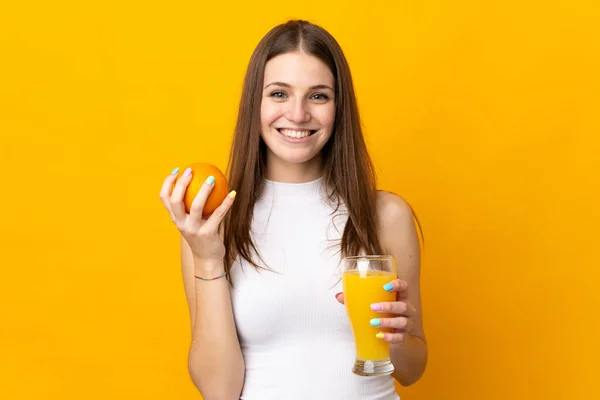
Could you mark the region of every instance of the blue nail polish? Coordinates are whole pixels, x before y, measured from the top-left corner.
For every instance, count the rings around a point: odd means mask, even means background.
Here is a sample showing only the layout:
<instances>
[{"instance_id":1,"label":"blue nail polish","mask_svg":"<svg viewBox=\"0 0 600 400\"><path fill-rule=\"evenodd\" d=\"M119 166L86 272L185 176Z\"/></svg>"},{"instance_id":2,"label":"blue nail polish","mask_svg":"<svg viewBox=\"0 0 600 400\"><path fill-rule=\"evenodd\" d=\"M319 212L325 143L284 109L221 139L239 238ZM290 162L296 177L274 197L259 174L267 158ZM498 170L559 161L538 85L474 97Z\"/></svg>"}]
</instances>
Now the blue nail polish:
<instances>
[{"instance_id":1,"label":"blue nail polish","mask_svg":"<svg viewBox=\"0 0 600 400\"><path fill-rule=\"evenodd\" d=\"M171 174L175 174L179 171L179 167L176 167L171 173Z\"/></svg>"},{"instance_id":2,"label":"blue nail polish","mask_svg":"<svg viewBox=\"0 0 600 400\"><path fill-rule=\"evenodd\" d=\"M215 179L213 176L209 176L206 180L206 183L210 185L214 183Z\"/></svg>"},{"instance_id":3,"label":"blue nail polish","mask_svg":"<svg viewBox=\"0 0 600 400\"><path fill-rule=\"evenodd\" d=\"M392 283L385 283L387 284L383 285L384 290L388 291L388 292L392 290L393 288L393 287Z\"/></svg>"},{"instance_id":4,"label":"blue nail polish","mask_svg":"<svg viewBox=\"0 0 600 400\"><path fill-rule=\"evenodd\" d=\"M381 322L380 319L376 318L375 319L371 319L370 322L371 326L377 327L380 326Z\"/></svg>"}]
</instances>

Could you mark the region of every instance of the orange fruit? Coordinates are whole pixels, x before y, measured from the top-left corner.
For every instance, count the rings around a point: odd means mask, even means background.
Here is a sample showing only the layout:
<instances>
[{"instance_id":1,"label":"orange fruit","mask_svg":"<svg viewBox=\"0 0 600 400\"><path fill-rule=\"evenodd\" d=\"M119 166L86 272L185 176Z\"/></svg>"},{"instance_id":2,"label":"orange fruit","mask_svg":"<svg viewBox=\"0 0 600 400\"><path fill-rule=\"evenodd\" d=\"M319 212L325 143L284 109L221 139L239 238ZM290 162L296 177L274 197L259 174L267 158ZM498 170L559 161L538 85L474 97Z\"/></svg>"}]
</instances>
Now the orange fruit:
<instances>
[{"instance_id":1,"label":"orange fruit","mask_svg":"<svg viewBox=\"0 0 600 400\"><path fill-rule=\"evenodd\" d=\"M192 172L192 179L189 184L184 195L184 203L186 212L189 213L191 208L192 203L199 191L201 187L209 176L213 176L215 179L212 190L206 200L202 215L205 219L213 213L215 209L221 205L228 193L228 182L226 178L219 168L209 163L199 163L193 163L184 168L179 171L176 181L180 178L187 168L191 168Z\"/></svg>"}]
</instances>

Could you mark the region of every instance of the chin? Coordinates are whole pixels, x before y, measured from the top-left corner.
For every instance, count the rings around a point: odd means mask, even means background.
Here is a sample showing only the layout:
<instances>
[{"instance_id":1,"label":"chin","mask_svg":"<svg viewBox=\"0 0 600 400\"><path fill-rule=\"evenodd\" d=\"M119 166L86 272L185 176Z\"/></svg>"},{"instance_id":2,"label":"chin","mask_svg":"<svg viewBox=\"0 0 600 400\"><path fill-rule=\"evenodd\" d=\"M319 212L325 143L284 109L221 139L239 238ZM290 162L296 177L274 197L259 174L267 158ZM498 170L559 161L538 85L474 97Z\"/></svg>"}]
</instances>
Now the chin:
<instances>
[{"instance_id":1,"label":"chin","mask_svg":"<svg viewBox=\"0 0 600 400\"><path fill-rule=\"evenodd\" d=\"M305 152L297 151L278 151L275 148L275 152L272 152L273 156L277 158L281 162L288 164L301 164L306 163L310 161L315 158L318 154L314 154Z\"/></svg>"}]
</instances>

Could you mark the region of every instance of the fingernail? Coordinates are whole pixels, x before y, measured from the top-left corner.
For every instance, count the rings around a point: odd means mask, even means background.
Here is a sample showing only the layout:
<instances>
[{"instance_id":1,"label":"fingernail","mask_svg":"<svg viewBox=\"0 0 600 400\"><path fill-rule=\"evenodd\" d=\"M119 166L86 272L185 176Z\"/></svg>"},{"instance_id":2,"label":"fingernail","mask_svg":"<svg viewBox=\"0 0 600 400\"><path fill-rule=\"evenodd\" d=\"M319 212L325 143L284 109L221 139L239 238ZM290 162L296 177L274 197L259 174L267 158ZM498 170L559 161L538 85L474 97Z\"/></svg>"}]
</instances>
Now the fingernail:
<instances>
[{"instance_id":1,"label":"fingernail","mask_svg":"<svg viewBox=\"0 0 600 400\"><path fill-rule=\"evenodd\" d=\"M191 168L187 168L184 172L185 173L182 175L187 176L191 175L192 171L192 169Z\"/></svg>"},{"instance_id":2,"label":"fingernail","mask_svg":"<svg viewBox=\"0 0 600 400\"><path fill-rule=\"evenodd\" d=\"M234 190L230 192L228 196L232 199L236 199L235 198L237 194L235 190Z\"/></svg>"},{"instance_id":3,"label":"fingernail","mask_svg":"<svg viewBox=\"0 0 600 400\"><path fill-rule=\"evenodd\" d=\"M339 292L335 294L336 299L340 294L344 293L343 292Z\"/></svg>"},{"instance_id":4,"label":"fingernail","mask_svg":"<svg viewBox=\"0 0 600 400\"><path fill-rule=\"evenodd\" d=\"M174 169L171 173L171 174L175 174L179 171L179 167L178 167L174 168Z\"/></svg>"},{"instance_id":5,"label":"fingernail","mask_svg":"<svg viewBox=\"0 0 600 400\"><path fill-rule=\"evenodd\" d=\"M206 180L206 183L210 185L212 185L214 183L215 179L213 176L209 176Z\"/></svg>"},{"instance_id":6,"label":"fingernail","mask_svg":"<svg viewBox=\"0 0 600 400\"><path fill-rule=\"evenodd\" d=\"M376 338L381 339L383 339L385 335L383 334L385 333L380 332L376 334Z\"/></svg>"},{"instance_id":7,"label":"fingernail","mask_svg":"<svg viewBox=\"0 0 600 400\"><path fill-rule=\"evenodd\" d=\"M385 283L387 284L383 285L384 290L388 291L388 292L392 290L393 288L393 287L392 283Z\"/></svg>"},{"instance_id":8,"label":"fingernail","mask_svg":"<svg viewBox=\"0 0 600 400\"><path fill-rule=\"evenodd\" d=\"M380 319L376 318L375 319L371 319L370 321L370 325L375 327L380 326L381 322Z\"/></svg>"},{"instance_id":9,"label":"fingernail","mask_svg":"<svg viewBox=\"0 0 600 400\"><path fill-rule=\"evenodd\" d=\"M382 309L382 304L380 303L373 303L375 304L371 304L370 309L374 311L381 311Z\"/></svg>"}]
</instances>

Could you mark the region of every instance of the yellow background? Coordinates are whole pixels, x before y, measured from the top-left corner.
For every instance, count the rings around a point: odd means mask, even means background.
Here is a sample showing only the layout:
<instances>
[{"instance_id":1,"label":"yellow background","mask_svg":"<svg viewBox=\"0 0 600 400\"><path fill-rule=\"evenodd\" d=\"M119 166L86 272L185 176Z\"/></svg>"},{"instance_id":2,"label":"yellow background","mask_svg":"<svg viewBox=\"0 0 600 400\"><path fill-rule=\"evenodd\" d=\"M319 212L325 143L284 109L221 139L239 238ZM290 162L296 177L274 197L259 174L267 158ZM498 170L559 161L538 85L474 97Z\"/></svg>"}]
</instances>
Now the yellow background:
<instances>
[{"instance_id":1,"label":"yellow background","mask_svg":"<svg viewBox=\"0 0 600 400\"><path fill-rule=\"evenodd\" d=\"M187 375L188 319L178 261L177 235L158 198L161 181L173 168L196 160L213 162L224 170L245 67L254 46L271 27L291 17L307 18L328 28L343 46L353 71L369 146L377 165L381 187L402 194L416 209L426 232L422 279L425 326L431 355L425 377L413 387L399 389L404 400L445 399L590 399L600 397L597 380L600 296L598 288L600 109L600 9L596 1L395 1L349 2L341 1L267 2L89 2L4 1L0 7L0 240L1 252L0 399L194 399L199 398Z\"/></svg>"}]
</instances>

